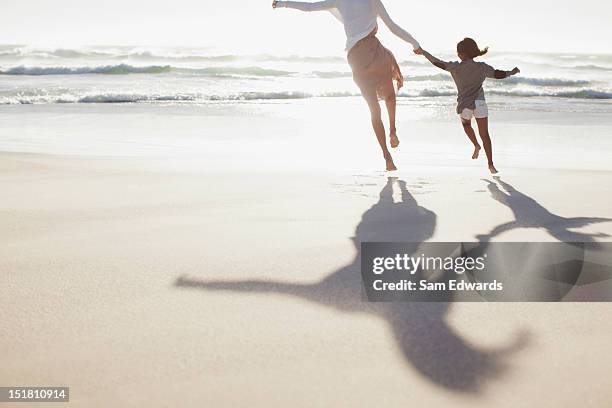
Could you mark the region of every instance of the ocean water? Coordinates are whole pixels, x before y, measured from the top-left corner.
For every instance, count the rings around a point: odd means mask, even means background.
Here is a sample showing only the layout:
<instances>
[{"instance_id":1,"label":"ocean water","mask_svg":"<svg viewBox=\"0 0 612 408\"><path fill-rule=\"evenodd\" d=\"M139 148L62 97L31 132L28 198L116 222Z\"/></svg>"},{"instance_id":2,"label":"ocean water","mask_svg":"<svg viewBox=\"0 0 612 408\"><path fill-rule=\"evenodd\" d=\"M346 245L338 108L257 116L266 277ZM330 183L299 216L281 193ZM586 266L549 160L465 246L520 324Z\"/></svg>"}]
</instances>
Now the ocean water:
<instances>
[{"instance_id":1,"label":"ocean water","mask_svg":"<svg viewBox=\"0 0 612 408\"><path fill-rule=\"evenodd\" d=\"M73 49L41 48L21 46L0 46L0 104L69 104L104 103L195 104L240 103L248 101L292 100L314 98L354 98L359 96L344 55L279 55L257 54L240 55L203 48L92 47ZM612 55L535 54L493 53L480 59L500 69L522 68L521 75L504 80L488 80L485 91L509 109L537 107L555 111L612 112ZM414 56L399 61L406 80L405 86L400 92L400 101L449 107L455 98L455 87L448 74L433 67L422 57ZM456 59L451 53L438 55L444 59Z\"/></svg>"}]
</instances>

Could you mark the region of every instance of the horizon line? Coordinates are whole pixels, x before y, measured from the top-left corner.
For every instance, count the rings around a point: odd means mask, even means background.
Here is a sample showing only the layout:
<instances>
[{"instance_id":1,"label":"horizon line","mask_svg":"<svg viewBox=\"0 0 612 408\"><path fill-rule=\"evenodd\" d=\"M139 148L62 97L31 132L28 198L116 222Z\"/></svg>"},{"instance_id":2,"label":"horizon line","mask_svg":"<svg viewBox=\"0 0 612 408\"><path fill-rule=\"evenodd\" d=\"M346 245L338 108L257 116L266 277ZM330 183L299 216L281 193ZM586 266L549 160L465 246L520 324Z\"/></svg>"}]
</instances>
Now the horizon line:
<instances>
[{"instance_id":1,"label":"horizon line","mask_svg":"<svg viewBox=\"0 0 612 408\"><path fill-rule=\"evenodd\" d=\"M0 47L23 47L55 49L71 49L93 47L138 48L154 47L158 48L197 49L203 50L208 49L212 50L221 49L228 51L234 47L221 47L206 45L194 45L142 44L121 44L99 43L65 45L34 43L0 43ZM590 56L596 55L601 56L612 56L612 53L601 52L567 51L525 51L502 49L490 49L490 53L525 54L554 55L559 55L566 54ZM335 53L317 54L317 56L336 56L345 55L345 51L339 51ZM433 49L435 53L454 54L456 50L451 50ZM316 55L314 54L300 54L296 51L291 51L283 52L282 55ZM258 55L267 54L264 50L253 50L253 55ZM235 47L238 52L243 55L245 50Z\"/></svg>"}]
</instances>

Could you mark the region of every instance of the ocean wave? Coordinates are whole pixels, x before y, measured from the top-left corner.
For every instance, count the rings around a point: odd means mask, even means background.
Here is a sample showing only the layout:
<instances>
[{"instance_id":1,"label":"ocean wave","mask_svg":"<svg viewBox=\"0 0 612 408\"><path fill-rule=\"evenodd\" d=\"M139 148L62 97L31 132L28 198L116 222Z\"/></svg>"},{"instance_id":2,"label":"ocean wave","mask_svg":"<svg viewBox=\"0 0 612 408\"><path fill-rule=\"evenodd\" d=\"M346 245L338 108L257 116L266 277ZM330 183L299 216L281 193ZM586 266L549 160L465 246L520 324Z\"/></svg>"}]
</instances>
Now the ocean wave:
<instances>
[{"instance_id":1,"label":"ocean wave","mask_svg":"<svg viewBox=\"0 0 612 408\"><path fill-rule=\"evenodd\" d=\"M506 91L498 90L486 91L490 94L504 96L527 97L549 97L558 98L581 99L598 99L605 100L612 99L612 92L603 91L594 89L580 89L582 90L569 91L547 92L539 92L527 90L522 90Z\"/></svg>"},{"instance_id":2,"label":"ocean wave","mask_svg":"<svg viewBox=\"0 0 612 408\"><path fill-rule=\"evenodd\" d=\"M296 71L277 69L257 65L245 66L226 66L190 67L167 65L148 65L142 66L126 64L115 64L117 65L83 66L19 66L0 69L0 75L25 76L82 75L100 74L105 75L149 74L154 75L168 73L174 73L179 75L198 76L220 78L258 78L293 77L297 78L304 77L327 79L351 78L353 74L349 71L332 70ZM575 88L588 86L591 81L556 78L511 77L499 83L499 86L514 85L527 85L533 87L562 87ZM404 79L408 82L449 82L453 80L448 74L440 73L425 75L406 75Z\"/></svg>"},{"instance_id":3,"label":"ocean wave","mask_svg":"<svg viewBox=\"0 0 612 408\"><path fill-rule=\"evenodd\" d=\"M156 74L168 72L172 70L172 66L145 66L139 67L126 64L119 64L117 65L111 65L88 67L67 67L63 66L57 67L33 67L21 66L0 70L0 75L25 75L34 76L57 75L74 75L97 74L122 75L135 73L144 74Z\"/></svg>"},{"instance_id":4,"label":"ocean wave","mask_svg":"<svg viewBox=\"0 0 612 408\"><path fill-rule=\"evenodd\" d=\"M18 45L0 46L0 60L15 60L26 59L30 60L55 61L66 60L71 61L80 60L85 64L91 60L106 60L112 62L150 61L152 63L166 62L171 65L175 62L230 62L243 61L297 63L321 63L346 64L346 56L341 54L329 55L299 55L295 54L275 55L264 53L241 53L221 52L209 48L153 47L105 46L101 47L53 48ZM496 56L510 58L514 61L528 64L570 69L600 71L612 71L612 55L595 55L545 54L530 53L526 54L508 53ZM400 65L410 67L421 67L429 65L427 61L415 57L399 61ZM455 53L442 55L452 59Z\"/></svg>"},{"instance_id":5,"label":"ocean wave","mask_svg":"<svg viewBox=\"0 0 612 408\"><path fill-rule=\"evenodd\" d=\"M21 94L10 96L0 96L0 105L33 104L86 104L99 103L108 104L154 102L193 102L198 100L198 96L187 94L161 95L131 94L130 93L100 93L102 94L74 95L69 94L53 95L46 94L34 95Z\"/></svg>"},{"instance_id":6,"label":"ocean wave","mask_svg":"<svg viewBox=\"0 0 612 408\"><path fill-rule=\"evenodd\" d=\"M106 104L119 104L140 103L173 102L177 103L192 102L244 101L267 100L282 100L305 99L315 96L327 97L336 96L353 96L346 93L339 92L322 95L314 95L302 92L245 92L227 95L204 95L196 93L156 94L128 93L93 93L81 95L66 92L54 95L43 92L39 93L33 92L10 95L0 96L0 105L31 104L91 104L95 103Z\"/></svg>"},{"instance_id":7,"label":"ocean wave","mask_svg":"<svg viewBox=\"0 0 612 408\"><path fill-rule=\"evenodd\" d=\"M101 48L96 50L88 49L80 49L58 48L53 49L29 47L18 47L14 48L6 48L0 52L0 58L16 59L40 59L44 60L71 59L80 59L84 60L93 59L106 59L113 60L117 59L138 58L138 57L156 59L164 58L163 54L157 55L150 51L118 49L111 49Z\"/></svg>"},{"instance_id":8,"label":"ocean wave","mask_svg":"<svg viewBox=\"0 0 612 408\"><path fill-rule=\"evenodd\" d=\"M315 56L293 55L283 55L257 54L255 55L247 56L243 56L243 58L248 59L252 59L258 61L281 62L286 62L290 63L294 62L307 63L341 63L346 64L346 57L342 56Z\"/></svg>"},{"instance_id":9,"label":"ocean wave","mask_svg":"<svg viewBox=\"0 0 612 408\"><path fill-rule=\"evenodd\" d=\"M509 77L502 82L505 84L525 84L533 86L548 87L579 87L588 85L591 82L584 80L572 80L557 78L541 78L519 77Z\"/></svg>"},{"instance_id":10,"label":"ocean wave","mask_svg":"<svg viewBox=\"0 0 612 408\"><path fill-rule=\"evenodd\" d=\"M107 54L110 59L131 59L160 61L183 62L235 62L240 61L263 62L305 63L346 63L346 58L335 56L308 56L288 55L250 54L219 54L209 55L197 54L163 53L151 51L135 51L131 52L114 54Z\"/></svg>"},{"instance_id":11,"label":"ocean wave","mask_svg":"<svg viewBox=\"0 0 612 408\"><path fill-rule=\"evenodd\" d=\"M318 78L327 79L332 79L343 78L352 77L352 73L347 71L314 71L310 74Z\"/></svg>"},{"instance_id":12,"label":"ocean wave","mask_svg":"<svg viewBox=\"0 0 612 408\"><path fill-rule=\"evenodd\" d=\"M66 48L42 48L22 46L8 47L0 47L0 59L40 59L44 60L71 59L81 59L85 61L91 59L123 60L128 59L164 61L182 61L187 62L191 61L212 62L231 62L245 60L263 62L289 62L324 63L345 63L347 59L343 56L334 55L328 56L308 56L292 54L286 55L256 54L211 54L205 49L177 49L156 48L144 49L140 47L135 48L125 47L105 47L72 49Z\"/></svg>"},{"instance_id":13,"label":"ocean wave","mask_svg":"<svg viewBox=\"0 0 612 408\"><path fill-rule=\"evenodd\" d=\"M446 90L424 89L425 90L421 90L418 94L419 97L432 97L451 96L456 96L456 92L454 91ZM405 94L404 94L400 94L400 96L409 96Z\"/></svg>"},{"instance_id":14,"label":"ocean wave","mask_svg":"<svg viewBox=\"0 0 612 408\"><path fill-rule=\"evenodd\" d=\"M73 58L111 58L117 53L101 50L93 50L75 49L61 48L51 49L31 47L5 47L4 50L0 51L0 58L24 58L53 59L64 58L68 59Z\"/></svg>"},{"instance_id":15,"label":"ocean wave","mask_svg":"<svg viewBox=\"0 0 612 408\"><path fill-rule=\"evenodd\" d=\"M452 81L452 77L448 74L444 74L440 74L424 75L405 75L404 78L405 81L417 82L428 81L440 81L447 82Z\"/></svg>"},{"instance_id":16,"label":"ocean wave","mask_svg":"<svg viewBox=\"0 0 612 408\"><path fill-rule=\"evenodd\" d=\"M321 98L337 98L358 97L362 96L359 92L339 91L326 92L315 94L297 91L289 91L287 92L245 92L237 94L222 96L209 96L204 98L205 100L214 101L245 101L268 100L289 100L298 99Z\"/></svg>"},{"instance_id":17,"label":"ocean wave","mask_svg":"<svg viewBox=\"0 0 612 408\"><path fill-rule=\"evenodd\" d=\"M587 64L589 65L577 65L572 67L572 68L580 70L601 71L612 71L612 67L610 66L604 66L592 64Z\"/></svg>"},{"instance_id":18,"label":"ocean wave","mask_svg":"<svg viewBox=\"0 0 612 408\"><path fill-rule=\"evenodd\" d=\"M241 101L264 100L283 100L302 99L313 98L312 94L301 92L295 92L287 91L285 92L244 92L242 93L224 96L209 96L204 99L212 101Z\"/></svg>"},{"instance_id":19,"label":"ocean wave","mask_svg":"<svg viewBox=\"0 0 612 408\"><path fill-rule=\"evenodd\" d=\"M521 77L509 77L499 84L510 84L514 85L519 84L523 84L538 87L583 87L590 84L590 81L582 80L572 80L560 78L543 78ZM452 81L452 77L447 74L436 74L434 75L406 76L404 80L409 81L419 82L423 81L436 81L447 82Z\"/></svg>"},{"instance_id":20,"label":"ocean wave","mask_svg":"<svg viewBox=\"0 0 612 408\"><path fill-rule=\"evenodd\" d=\"M197 93L177 93L159 94L110 92L106 93L83 93L67 90L55 94L43 91L32 91L9 94L0 95L0 104L4 105L25 104L91 104L95 103L106 104L155 103L193 103L253 101L294 100L314 98L333 98L360 97L358 92L343 91L316 93L316 94L298 91L256 92L243 92L232 94L224 94L213 95ZM487 94L508 97L544 97L593 100L612 100L612 92L590 89L581 89L581 90L557 92L542 92L523 90L504 91L500 90L489 90ZM419 91L413 91L409 89L401 92L397 97L404 98L424 98L447 97L455 99L457 93L453 90L443 89L426 89Z\"/></svg>"},{"instance_id":21,"label":"ocean wave","mask_svg":"<svg viewBox=\"0 0 612 408\"><path fill-rule=\"evenodd\" d=\"M65 66L41 67L35 67L21 66L0 70L0 75L28 76L67 75L80 75L97 74L116 75L139 74L159 74L173 72L186 74L216 77L280 77L298 74L296 72L265 68L256 66L242 67L218 67L196 68L184 68L167 65L136 66L125 64L119 64L117 65L110 65L86 67L69 67Z\"/></svg>"},{"instance_id":22,"label":"ocean wave","mask_svg":"<svg viewBox=\"0 0 612 408\"><path fill-rule=\"evenodd\" d=\"M420 61L407 60L403 60L398 62L398 65L400 65L400 67L421 67L430 66L430 62L420 60Z\"/></svg>"},{"instance_id":23,"label":"ocean wave","mask_svg":"<svg viewBox=\"0 0 612 408\"><path fill-rule=\"evenodd\" d=\"M495 90L487 90L486 93L492 95L515 97L549 97L558 98L581 99L612 99L612 92L592 89L583 89L572 91L542 92L534 90L508 90L508 91L497 89ZM456 92L448 90L424 89L418 93L418 97L431 97L456 96ZM407 94L400 94L400 96L412 96Z\"/></svg>"},{"instance_id":24,"label":"ocean wave","mask_svg":"<svg viewBox=\"0 0 612 408\"><path fill-rule=\"evenodd\" d=\"M89 95L73 100L67 99L61 100L57 103L126 103L149 102L191 102L197 100L197 96L188 94L162 95L127 94L100 94L96 95Z\"/></svg>"},{"instance_id":25,"label":"ocean wave","mask_svg":"<svg viewBox=\"0 0 612 408\"><path fill-rule=\"evenodd\" d=\"M153 95L139 94L103 93L101 94L94 94L82 96L66 95L53 96L51 95L27 96L4 97L0 97L0 105L6 105L25 104L29 105L36 104L119 104L177 102L194 102L198 101L197 96L188 94L184 95Z\"/></svg>"},{"instance_id":26,"label":"ocean wave","mask_svg":"<svg viewBox=\"0 0 612 408\"><path fill-rule=\"evenodd\" d=\"M280 77L289 76L297 74L296 72L281 70L271 69L255 66L251 66L247 67L219 67L197 68L174 68L173 71L183 73L217 77Z\"/></svg>"}]
</instances>

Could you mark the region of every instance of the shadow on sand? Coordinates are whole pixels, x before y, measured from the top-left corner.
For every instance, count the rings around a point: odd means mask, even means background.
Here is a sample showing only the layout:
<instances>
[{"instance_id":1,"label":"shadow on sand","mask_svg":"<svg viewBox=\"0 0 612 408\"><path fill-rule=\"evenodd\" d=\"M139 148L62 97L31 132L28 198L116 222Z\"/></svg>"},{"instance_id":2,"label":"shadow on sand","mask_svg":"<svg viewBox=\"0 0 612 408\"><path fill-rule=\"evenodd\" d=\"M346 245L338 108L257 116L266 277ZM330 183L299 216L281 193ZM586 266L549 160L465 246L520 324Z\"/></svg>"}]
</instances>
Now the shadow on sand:
<instances>
[{"instance_id":1,"label":"shadow on sand","mask_svg":"<svg viewBox=\"0 0 612 408\"><path fill-rule=\"evenodd\" d=\"M397 181L401 192L401 202L393 202L393 185L397 179L390 178L381 192L379 201L364 213L355 233L354 241L356 252L353 262L315 283L298 284L279 281L257 280L230 281L197 280L181 277L175 282L176 287L192 288L213 291L228 291L250 293L269 293L304 299L344 312L375 314L387 322L407 363L430 381L453 392L478 393L485 382L503 371L505 358L522 348L526 343L526 335L522 334L511 340L503 347L485 350L470 343L449 325L446 319L451 303L412 303L408 302L370 303L362 300L362 284L360 270L360 242L399 242L414 243L408 252L414 253L421 243L431 238L436 226L436 214L418 205L414 197L408 192L405 181ZM448 293L447 300L452 301L452 294Z\"/></svg>"},{"instance_id":2,"label":"shadow on sand","mask_svg":"<svg viewBox=\"0 0 612 408\"><path fill-rule=\"evenodd\" d=\"M496 226L488 234L476 235L477 241L486 242L503 233L514 229L529 228L543 229L560 242L581 242L594 243L596 237L608 237L608 234L592 234L570 231L570 229L584 227L592 224L612 221L606 218L583 217L565 218L552 213L532 198L517 190L499 177L494 177L495 181L482 180L488 183L488 189L493 199L506 206L513 212L515 220Z\"/></svg>"}]
</instances>

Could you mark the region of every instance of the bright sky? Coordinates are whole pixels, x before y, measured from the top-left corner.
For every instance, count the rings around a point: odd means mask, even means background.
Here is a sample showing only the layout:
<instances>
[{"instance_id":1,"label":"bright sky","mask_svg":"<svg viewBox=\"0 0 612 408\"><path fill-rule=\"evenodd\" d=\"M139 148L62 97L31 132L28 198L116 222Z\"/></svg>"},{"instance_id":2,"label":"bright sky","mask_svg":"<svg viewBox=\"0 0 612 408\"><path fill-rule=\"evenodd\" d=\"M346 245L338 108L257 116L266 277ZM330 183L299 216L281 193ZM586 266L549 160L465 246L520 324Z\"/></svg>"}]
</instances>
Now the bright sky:
<instances>
[{"instance_id":1,"label":"bright sky","mask_svg":"<svg viewBox=\"0 0 612 408\"><path fill-rule=\"evenodd\" d=\"M328 12L306 13L284 9L273 11L268 0L174 0L170 1L140 0L3 0L0 15L0 43L11 44L45 45L67 47L78 45L157 45L210 46L230 51L265 52L289 52L299 54L326 54L343 52L344 34L340 25ZM512 0L502 1L480 0L431 0L427 1L383 0L392 18L431 51L452 50L458 39L472 35L482 46L488 45L495 51L538 51L592 53L612 53L610 42L612 35L612 2L597 0ZM408 51L410 46L391 39L387 31L381 29L383 42L395 51L401 52L402 45Z\"/></svg>"}]
</instances>

